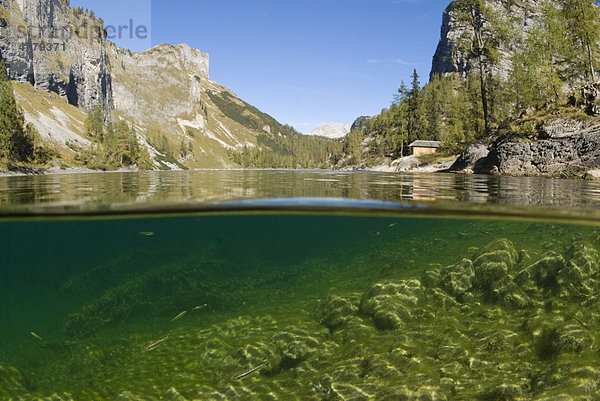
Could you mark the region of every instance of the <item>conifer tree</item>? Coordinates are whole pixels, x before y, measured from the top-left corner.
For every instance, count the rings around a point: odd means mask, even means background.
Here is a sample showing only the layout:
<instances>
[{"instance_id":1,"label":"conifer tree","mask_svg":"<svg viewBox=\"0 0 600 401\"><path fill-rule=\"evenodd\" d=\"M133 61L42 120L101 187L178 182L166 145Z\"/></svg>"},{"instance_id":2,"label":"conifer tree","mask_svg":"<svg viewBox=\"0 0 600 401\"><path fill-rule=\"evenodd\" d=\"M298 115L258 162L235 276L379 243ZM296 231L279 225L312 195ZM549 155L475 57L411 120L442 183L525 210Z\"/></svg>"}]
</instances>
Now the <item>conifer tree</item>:
<instances>
[{"instance_id":1,"label":"conifer tree","mask_svg":"<svg viewBox=\"0 0 600 401\"><path fill-rule=\"evenodd\" d=\"M97 141L101 143L104 141L104 118L103 111L101 106L94 106L89 112L86 119L85 124L85 128L86 134L93 138L96 142Z\"/></svg>"},{"instance_id":2,"label":"conifer tree","mask_svg":"<svg viewBox=\"0 0 600 401\"><path fill-rule=\"evenodd\" d=\"M16 102L11 82L8 77L5 63L2 59L0 62L0 159L6 162L13 161L27 161L32 158L34 151L34 141L35 131L31 125L25 126L24 117L22 112Z\"/></svg>"},{"instance_id":3,"label":"conifer tree","mask_svg":"<svg viewBox=\"0 0 600 401\"><path fill-rule=\"evenodd\" d=\"M394 97L394 103L397 107L390 111L392 114L393 132L391 133L393 140L394 147L393 151L397 153L401 156L404 156L406 142L408 141L408 102L409 90L403 81L401 81L401 85Z\"/></svg>"},{"instance_id":4,"label":"conifer tree","mask_svg":"<svg viewBox=\"0 0 600 401\"><path fill-rule=\"evenodd\" d=\"M443 111L442 96L441 92L442 88L441 79L435 75L430 82L423 88L423 100L424 112L426 120L426 129L427 133L424 138L437 141L441 140L441 124Z\"/></svg>"},{"instance_id":5,"label":"conifer tree","mask_svg":"<svg viewBox=\"0 0 600 401\"><path fill-rule=\"evenodd\" d=\"M422 138L423 134L422 103L422 96L418 73L416 69L413 72L411 88L406 97L407 107L408 107L407 114L407 127L408 143Z\"/></svg>"}]
</instances>

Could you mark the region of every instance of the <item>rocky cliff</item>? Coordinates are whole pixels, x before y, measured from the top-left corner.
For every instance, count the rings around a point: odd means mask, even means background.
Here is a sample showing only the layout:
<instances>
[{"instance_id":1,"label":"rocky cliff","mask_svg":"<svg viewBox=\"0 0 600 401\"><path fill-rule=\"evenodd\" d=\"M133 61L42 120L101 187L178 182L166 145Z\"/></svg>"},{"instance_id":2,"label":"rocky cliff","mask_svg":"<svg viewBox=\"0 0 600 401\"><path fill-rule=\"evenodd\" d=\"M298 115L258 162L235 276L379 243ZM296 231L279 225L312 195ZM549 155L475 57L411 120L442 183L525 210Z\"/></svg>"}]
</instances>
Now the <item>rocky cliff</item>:
<instances>
[{"instance_id":1,"label":"rocky cliff","mask_svg":"<svg viewBox=\"0 0 600 401\"><path fill-rule=\"evenodd\" d=\"M151 142L153 136L165 134L175 145L188 147L191 151L180 155L179 162L188 167L233 167L227 156L227 151L256 146L257 135L271 131L271 127L263 129L267 125L228 89L209 79L209 55L184 44L174 46L166 44L159 45L145 52L133 53L111 44L109 53L112 71L115 114L134 122ZM254 127L248 127L243 124L248 117L261 122Z\"/></svg>"},{"instance_id":2,"label":"rocky cliff","mask_svg":"<svg viewBox=\"0 0 600 401\"><path fill-rule=\"evenodd\" d=\"M466 24L457 20L457 16L452 1L443 13L440 42L433 58L431 76L456 73L465 78L473 66L468 55L461 51L460 41L473 35ZM536 24L540 17L543 6L553 0L508 1L502 0L487 0L486 3L493 8L500 18L509 23L511 29L515 32L523 32L526 39L528 33ZM507 79L511 67L510 60L513 52L519 51L519 42L513 36L510 40L499 45L499 62L491 67L491 72L495 75Z\"/></svg>"},{"instance_id":3,"label":"rocky cliff","mask_svg":"<svg viewBox=\"0 0 600 401\"><path fill-rule=\"evenodd\" d=\"M85 113L97 105L103 107L107 118L124 119L134 124L141 144L145 147L156 168L218 168L235 167L230 156L230 151L264 146L265 138L286 135L280 123L240 99L233 92L209 79L209 55L184 44L174 45L163 44L137 54L123 49L106 40L103 21L95 18L92 12L70 8L68 0L0 0L0 58L6 62L11 79L18 81L14 90L27 120L37 128L44 142L61 154L65 163L91 144L84 132Z\"/></svg>"},{"instance_id":4,"label":"rocky cliff","mask_svg":"<svg viewBox=\"0 0 600 401\"><path fill-rule=\"evenodd\" d=\"M96 105L101 105L106 109L111 109L113 104L112 97L110 66L102 21L94 18L87 12L79 12L69 7L68 0L0 0L0 57L6 61L11 79L29 83L39 90L57 93L71 104L87 110Z\"/></svg>"}]
</instances>

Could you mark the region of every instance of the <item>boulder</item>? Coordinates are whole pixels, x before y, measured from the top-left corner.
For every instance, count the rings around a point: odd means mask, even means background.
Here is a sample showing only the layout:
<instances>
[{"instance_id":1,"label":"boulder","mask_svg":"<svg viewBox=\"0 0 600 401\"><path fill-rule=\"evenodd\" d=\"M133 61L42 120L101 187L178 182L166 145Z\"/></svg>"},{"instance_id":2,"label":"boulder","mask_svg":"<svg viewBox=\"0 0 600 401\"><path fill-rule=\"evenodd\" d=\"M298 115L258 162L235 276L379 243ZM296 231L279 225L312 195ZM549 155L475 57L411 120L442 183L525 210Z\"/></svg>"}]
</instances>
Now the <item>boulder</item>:
<instances>
[{"instance_id":1,"label":"boulder","mask_svg":"<svg viewBox=\"0 0 600 401\"><path fill-rule=\"evenodd\" d=\"M315 312L315 315L318 321L326 327L332 332L350 322L356 315L359 307L349 300L348 299L336 296L330 296L318 302Z\"/></svg>"},{"instance_id":2,"label":"boulder","mask_svg":"<svg viewBox=\"0 0 600 401\"><path fill-rule=\"evenodd\" d=\"M518 260L518 253L513 243L506 239L502 239L492 242L482 249L473 262L474 273L473 286L486 292L490 291L495 283L505 277L513 268Z\"/></svg>"},{"instance_id":3,"label":"boulder","mask_svg":"<svg viewBox=\"0 0 600 401\"><path fill-rule=\"evenodd\" d=\"M473 280L475 276L475 272L471 261L467 259L464 259L456 264L443 268L441 271L439 280L441 288L449 294L459 299L468 291L471 289Z\"/></svg>"},{"instance_id":4,"label":"boulder","mask_svg":"<svg viewBox=\"0 0 600 401\"><path fill-rule=\"evenodd\" d=\"M360 309L361 313L365 314L372 317L376 327L381 330L391 330L396 329L412 319L412 311L419 301L420 296L424 294L424 289L418 280L414 279L412 280L404 280L400 282L392 282L376 284L369 289L364 296L361 302Z\"/></svg>"},{"instance_id":5,"label":"boulder","mask_svg":"<svg viewBox=\"0 0 600 401\"><path fill-rule=\"evenodd\" d=\"M471 173L482 170L485 168L487 161L487 157L489 154L489 150L487 145L481 142L477 142L468 146L465 150L447 171L450 172L458 172Z\"/></svg>"}]
</instances>

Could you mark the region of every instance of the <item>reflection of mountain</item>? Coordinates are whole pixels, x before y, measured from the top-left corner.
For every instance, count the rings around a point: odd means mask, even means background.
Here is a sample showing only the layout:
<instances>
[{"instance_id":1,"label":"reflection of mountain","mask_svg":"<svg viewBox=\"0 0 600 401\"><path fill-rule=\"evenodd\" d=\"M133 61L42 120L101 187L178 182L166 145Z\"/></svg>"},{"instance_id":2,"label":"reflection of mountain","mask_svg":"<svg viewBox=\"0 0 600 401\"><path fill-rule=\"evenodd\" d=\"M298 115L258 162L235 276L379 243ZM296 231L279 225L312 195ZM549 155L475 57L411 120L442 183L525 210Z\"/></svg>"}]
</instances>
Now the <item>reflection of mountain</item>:
<instances>
[{"instance_id":1,"label":"reflection of mountain","mask_svg":"<svg viewBox=\"0 0 600 401\"><path fill-rule=\"evenodd\" d=\"M600 183L574 180L555 180L540 178L451 174L361 173L286 171L235 171L117 173L113 174L39 176L33 177L5 177L7 191L0 192L0 204L5 205L5 213L16 207L33 207L37 210L75 211L104 210L104 205L112 205L113 210L121 205L129 210L142 202L150 207L188 206L192 208L214 202L249 199L266 199L280 197L283 192L287 198L302 197L373 200L402 203L416 201L416 205L427 205L426 211L432 207L449 208L471 214L501 212L542 214L552 218L561 217L554 209L544 208L528 209L527 206L546 206L571 208L570 214L592 217L599 213L592 208L600 202Z\"/></svg>"},{"instance_id":2,"label":"reflection of mountain","mask_svg":"<svg viewBox=\"0 0 600 401\"><path fill-rule=\"evenodd\" d=\"M209 79L209 55L184 44L174 46L163 44L141 53L131 53L107 41L103 33L103 22L86 10L70 8L64 0L0 0L0 57L6 61L11 79L19 81L15 86L17 98L24 110L26 120L36 126L44 142L58 151L67 163L79 149L90 147L91 141L84 133L85 112L98 105L115 118L123 118L133 123L138 134L138 139L147 150L156 168L177 167L177 163L189 168L234 167L229 152L263 145L276 137L285 136L289 128L241 100L233 92Z\"/></svg>"}]
</instances>

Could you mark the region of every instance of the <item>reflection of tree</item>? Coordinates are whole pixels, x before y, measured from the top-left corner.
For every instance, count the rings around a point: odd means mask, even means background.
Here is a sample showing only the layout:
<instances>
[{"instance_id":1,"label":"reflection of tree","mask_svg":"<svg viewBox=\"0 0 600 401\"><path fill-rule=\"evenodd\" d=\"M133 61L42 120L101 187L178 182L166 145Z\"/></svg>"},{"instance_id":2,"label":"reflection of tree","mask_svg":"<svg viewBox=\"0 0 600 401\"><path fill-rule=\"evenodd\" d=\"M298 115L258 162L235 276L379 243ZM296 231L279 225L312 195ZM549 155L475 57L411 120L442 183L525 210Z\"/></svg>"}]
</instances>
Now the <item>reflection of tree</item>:
<instances>
[{"instance_id":1,"label":"reflection of tree","mask_svg":"<svg viewBox=\"0 0 600 401\"><path fill-rule=\"evenodd\" d=\"M143 207L167 207L184 203L193 205L231 200L299 197L318 198L336 198L401 202L409 200L424 201L512 205L542 205L564 207L594 207L600 198L600 184L586 181L450 174L429 174L348 172L281 171L152 171L97 174L77 174L19 177L0 177L0 207L63 207L72 210L116 207L127 204L128 208Z\"/></svg>"}]
</instances>

